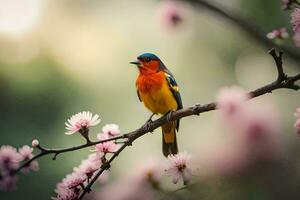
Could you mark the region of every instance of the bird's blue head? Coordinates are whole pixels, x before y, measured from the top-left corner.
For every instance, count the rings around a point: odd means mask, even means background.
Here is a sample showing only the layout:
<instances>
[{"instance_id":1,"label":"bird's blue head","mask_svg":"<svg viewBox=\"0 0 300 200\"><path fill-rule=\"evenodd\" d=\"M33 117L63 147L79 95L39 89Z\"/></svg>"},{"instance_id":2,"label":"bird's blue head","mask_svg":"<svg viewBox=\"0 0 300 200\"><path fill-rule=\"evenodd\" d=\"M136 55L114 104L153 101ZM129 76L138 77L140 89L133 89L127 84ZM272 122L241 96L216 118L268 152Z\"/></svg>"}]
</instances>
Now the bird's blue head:
<instances>
[{"instance_id":1,"label":"bird's blue head","mask_svg":"<svg viewBox=\"0 0 300 200\"><path fill-rule=\"evenodd\" d=\"M159 57L154 54L150 53L144 53L137 57L138 61L132 62L130 63L137 65L140 71L141 72L145 74L146 73L153 73L158 71L161 64Z\"/></svg>"},{"instance_id":2,"label":"bird's blue head","mask_svg":"<svg viewBox=\"0 0 300 200\"><path fill-rule=\"evenodd\" d=\"M145 54L140 54L142 55L138 56L138 60L143 61L141 60L146 60L144 61L149 60L159 60L159 59L155 54L149 53L143 53Z\"/></svg>"}]
</instances>

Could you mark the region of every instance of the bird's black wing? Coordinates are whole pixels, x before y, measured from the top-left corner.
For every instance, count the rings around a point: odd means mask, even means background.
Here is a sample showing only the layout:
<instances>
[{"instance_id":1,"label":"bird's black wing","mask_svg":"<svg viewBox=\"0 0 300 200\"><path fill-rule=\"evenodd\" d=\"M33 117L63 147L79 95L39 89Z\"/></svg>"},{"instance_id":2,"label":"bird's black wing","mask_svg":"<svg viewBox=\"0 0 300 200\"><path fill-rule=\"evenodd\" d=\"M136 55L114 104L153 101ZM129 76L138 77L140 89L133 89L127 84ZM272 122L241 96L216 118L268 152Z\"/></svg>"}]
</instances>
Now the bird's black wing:
<instances>
[{"instance_id":1,"label":"bird's black wing","mask_svg":"<svg viewBox=\"0 0 300 200\"><path fill-rule=\"evenodd\" d=\"M166 79L169 85L171 91L173 95L176 100L177 104L178 105L177 110L180 109L184 108L183 107L181 96L179 90L179 88L175 80L175 79L172 74L170 74L166 72L165 73ZM178 130L179 128L179 120L178 120L176 129Z\"/></svg>"}]
</instances>

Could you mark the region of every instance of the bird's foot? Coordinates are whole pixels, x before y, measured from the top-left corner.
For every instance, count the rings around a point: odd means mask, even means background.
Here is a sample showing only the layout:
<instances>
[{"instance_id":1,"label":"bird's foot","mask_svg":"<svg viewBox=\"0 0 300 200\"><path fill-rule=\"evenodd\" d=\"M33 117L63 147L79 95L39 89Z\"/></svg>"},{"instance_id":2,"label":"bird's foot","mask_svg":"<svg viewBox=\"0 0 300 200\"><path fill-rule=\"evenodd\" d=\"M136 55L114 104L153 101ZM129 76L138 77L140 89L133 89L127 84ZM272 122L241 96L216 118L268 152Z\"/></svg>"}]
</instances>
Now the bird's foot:
<instances>
[{"instance_id":1,"label":"bird's foot","mask_svg":"<svg viewBox=\"0 0 300 200\"><path fill-rule=\"evenodd\" d=\"M152 117L156 114L154 113L153 113L146 122L143 126L143 128L147 129L145 130L152 132L150 133L154 132L150 130L150 124L153 122Z\"/></svg>"},{"instance_id":2,"label":"bird's foot","mask_svg":"<svg viewBox=\"0 0 300 200\"><path fill-rule=\"evenodd\" d=\"M146 122L147 124L153 122L153 120L152 119L155 114L156 113L152 113L151 115Z\"/></svg>"},{"instance_id":3,"label":"bird's foot","mask_svg":"<svg viewBox=\"0 0 300 200\"><path fill-rule=\"evenodd\" d=\"M164 116L166 116L167 117L167 121L170 122L172 121L172 116L174 111L172 110L168 111Z\"/></svg>"}]
</instances>

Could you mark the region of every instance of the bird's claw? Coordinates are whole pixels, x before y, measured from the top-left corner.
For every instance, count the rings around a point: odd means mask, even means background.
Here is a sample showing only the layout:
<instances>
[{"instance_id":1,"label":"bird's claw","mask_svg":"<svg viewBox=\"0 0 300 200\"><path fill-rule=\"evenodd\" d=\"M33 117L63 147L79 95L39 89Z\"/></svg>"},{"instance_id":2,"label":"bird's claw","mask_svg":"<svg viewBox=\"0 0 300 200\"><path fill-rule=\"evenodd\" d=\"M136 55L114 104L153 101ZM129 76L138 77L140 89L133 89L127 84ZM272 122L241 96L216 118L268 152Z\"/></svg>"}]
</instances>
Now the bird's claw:
<instances>
[{"instance_id":1,"label":"bird's claw","mask_svg":"<svg viewBox=\"0 0 300 200\"><path fill-rule=\"evenodd\" d=\"M147 130L147 131L152 133L153 132L150 128L150 124L152 121L150 118L151 121L148 120L142 127L143 128Z\"/></svg>"},{"instance_id":2,"label":"bird's claw","mask_svg":"<svg viewBox=\"0 0 300 200\"><path fill-rule=\"evenodd\" d=\"M170 110L172 111L169 111L168 114L167 112L165 116L166 116L168 122L171 122L172 120L172 115L174 111Z\"/></svg>"},{"instance_id":3,"label":"bird's claw","mask_svg":"<svg viewBox=\"0 0 300 200\"><path fill-rule=\"evenodd\" d=\"M151 116L149 118L146 122L147 124L153 122L152 117L156 114L155 113L151 114Z\"/></svg>"}]
</instances>

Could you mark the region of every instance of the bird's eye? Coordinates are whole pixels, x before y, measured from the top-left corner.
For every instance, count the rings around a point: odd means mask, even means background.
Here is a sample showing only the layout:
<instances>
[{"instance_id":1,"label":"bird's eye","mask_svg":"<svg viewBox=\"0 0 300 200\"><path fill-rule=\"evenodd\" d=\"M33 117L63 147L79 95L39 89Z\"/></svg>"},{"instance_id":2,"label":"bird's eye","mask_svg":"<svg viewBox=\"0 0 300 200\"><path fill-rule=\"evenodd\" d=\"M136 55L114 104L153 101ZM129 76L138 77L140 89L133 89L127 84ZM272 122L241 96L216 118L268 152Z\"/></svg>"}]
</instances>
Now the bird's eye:
<instances>
[{"instance_id":1,"label":"bird's eye","mask_svg":"<svg viewBox=\"0 0 300 200\"><path fill-rule=\"evenodd\" d=\"M146 59L146 62L150 62L151 60L148 56Z\"/></svg>"}]
</instances>

